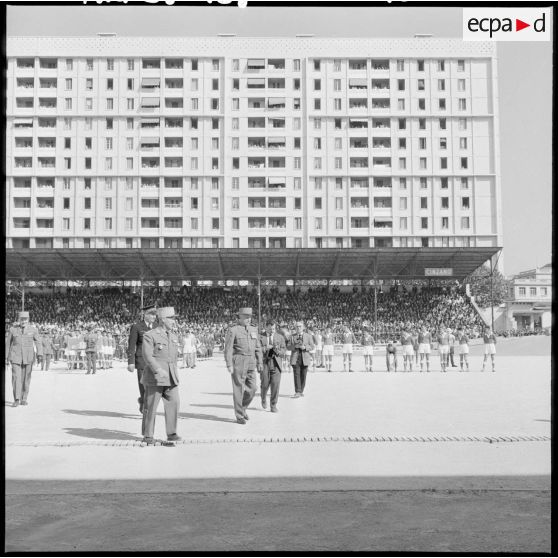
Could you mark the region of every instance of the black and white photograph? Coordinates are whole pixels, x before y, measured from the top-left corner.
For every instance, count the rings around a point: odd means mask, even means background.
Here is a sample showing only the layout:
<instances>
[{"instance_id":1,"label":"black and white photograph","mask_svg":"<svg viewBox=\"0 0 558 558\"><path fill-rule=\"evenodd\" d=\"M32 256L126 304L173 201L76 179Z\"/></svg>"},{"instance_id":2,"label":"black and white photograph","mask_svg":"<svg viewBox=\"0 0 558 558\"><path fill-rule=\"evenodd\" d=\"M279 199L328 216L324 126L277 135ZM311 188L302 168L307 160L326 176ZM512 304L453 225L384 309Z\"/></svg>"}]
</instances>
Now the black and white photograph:
<instances>
[{"instance_id":1,"label":"black and white photograph","mask_svg":"<svg viewBox=\"0 0 558 558\"><path fill-rule=\"evenodd\" d=\"M150 0L143 2L14 2L4 5L5 185L5 347L4 374L5 554L345 554L551 554L552 167L554 7L524 3L491 4L204 1L186 3Z\"/></svg>"}]
</instances>

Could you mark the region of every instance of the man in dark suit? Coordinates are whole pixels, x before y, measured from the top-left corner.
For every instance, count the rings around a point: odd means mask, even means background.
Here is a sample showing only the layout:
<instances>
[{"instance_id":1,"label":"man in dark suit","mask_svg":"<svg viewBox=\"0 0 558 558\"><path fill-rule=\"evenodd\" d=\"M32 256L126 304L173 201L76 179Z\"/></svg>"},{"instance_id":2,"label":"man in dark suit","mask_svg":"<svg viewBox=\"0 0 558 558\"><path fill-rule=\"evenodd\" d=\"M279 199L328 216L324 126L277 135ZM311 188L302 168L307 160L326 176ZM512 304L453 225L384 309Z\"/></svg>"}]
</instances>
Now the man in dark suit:
<instances>
[{"instance_id":1,"label":"man in dark suit","mask_svg":"<svg viewBox=\"0 0 558 558\"><path fill-rule=\"evenodd\" d=\"M304 324L301 320L296 323L296 331L289 340L288 347L291 351L291 364L293 368L293 372L295 388L294 398L302 397L304 394L307 370L312 358L310 353L314 348L313 337L304 331Z\"/></svg>"},{"instance_id":2,"label":"man in dark suit","mask_svg":"<svg viewBox=\"0 0 558 558\"><path fill-rule=\"evenodd\" d=\"M286 345L284 337L276 331L276 324L269 321L266 325L266 330L260 337L262 345L263 359L263 368L261 374L261 400L263 409L267 409L267 391L271 387L271 396L270 400L271 408L271 412L278 412L277 406L281 376L281 363L286 351Z\"/></svg>"},{"instance_id":3,"label":"man in dark suit","mask_svg":"<svg viewBox=\"0 0 558 558\"><path fill-rule=\"evenodd\" d=\"M128 345L128 371L133 373L135 368L137 371L137 378L140 396L138 399L140 413L144 414L144 404L145 390L141 380L145 364L142 351L142 345L144 333L152 329L156 318L156 309L155 305L147 305L142 308L144 315L143 319L132 325L129 336ZM145 423L145 415L143 421Z\"/></svg>"},{"instance_id":4,"label":"man in dark suit","mask_svg":"<svg viewBox=\"0 0 558 558\"><path fill-rule=\"evenodd\" d=\"M143 358L145 365L142 376L142 382L145 388L145 398L144 402L145 414L143 429L144 442L150 445L154 445L154 433L156 414L161 398L163 398L167 438L167 442L162 445L172 445L181 439L177 434L177 423L180 404L178 382L179 384L177 363L178 355L179 339L176 330L175 321L176 317L173 307L164 307L157 310L158 326L144 333L142 347Z\"/></svg>"}]
</instances>

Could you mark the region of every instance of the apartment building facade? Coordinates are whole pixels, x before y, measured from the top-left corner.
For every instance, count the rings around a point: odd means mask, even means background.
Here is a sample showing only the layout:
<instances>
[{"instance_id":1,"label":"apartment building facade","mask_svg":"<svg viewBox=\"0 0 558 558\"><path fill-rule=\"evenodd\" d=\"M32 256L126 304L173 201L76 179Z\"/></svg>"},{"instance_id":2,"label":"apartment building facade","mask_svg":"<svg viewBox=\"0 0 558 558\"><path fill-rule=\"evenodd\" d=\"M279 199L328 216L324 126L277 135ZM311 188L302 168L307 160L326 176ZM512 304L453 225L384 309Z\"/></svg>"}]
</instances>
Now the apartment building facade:
<instances>
[{"instance_id":1,"label":"apartment building facade","mask_svg":"<svg viewBox=\"0 0 558 558\"><path fill-rule=\"evenodd\" d=\"M7 39L6 248L226 248L477 247L502 246L496 54L494 44L435 38L383 39L199 37L11 37Z\"/></svg>"}]
</instances>

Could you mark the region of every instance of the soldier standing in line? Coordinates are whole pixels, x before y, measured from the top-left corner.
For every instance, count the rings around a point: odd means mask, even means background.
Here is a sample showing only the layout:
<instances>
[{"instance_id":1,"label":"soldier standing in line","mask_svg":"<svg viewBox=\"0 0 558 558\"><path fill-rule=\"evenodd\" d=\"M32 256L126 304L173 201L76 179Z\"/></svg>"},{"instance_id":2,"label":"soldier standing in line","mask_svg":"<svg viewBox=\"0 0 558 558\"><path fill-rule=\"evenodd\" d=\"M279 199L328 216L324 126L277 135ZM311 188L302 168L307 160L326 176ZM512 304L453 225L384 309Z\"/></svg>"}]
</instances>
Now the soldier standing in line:
<instances>
[{"instance_id":1,"label":"soldier standing in line","mask_svg":"<svg viewBox=\"0 0 558 558\"><path fill-rule=\"evenodd\" d=\"M147 305L142 308L144 315L143 319L131 326L128 342L128 364L127 368L132 374L136 369L139 392L138 404L140 413L145 417L144 411L145 407L144 399L145 389L141 380L145 364L142 347L143 337L146 332L152 329L156 318L156 310L155 305Z\"/></svg>"},{"instance_id":2,"label":"soldier standing in line","mask_svg":"<svg viewBox=\"0 0 558 558\"><path fill-rule=\"evenodd\" d=\"M180 402L178 384L178 368L177 364L179 340L175 331L176 327L176 315L173 307L164 307L157 310L158 326L144 333L142 345L142 354L145 365L141 379L145 389L144 403L145 413L142 427L143 441L149 445L154 445L154 429L157 409L161 399L163 398L167 440L163 445L172 445L181 439L177 434L177 424Z\"/></svg>"},{"instance_id":3,"label":"soldier standing in line","mask_svg":"<svg viewBox=\"0 0 558 558\"><path fill-rule=\"evenodd\" d=\"M20 405L27 405L27 399L29 391L32 371L32 366L35 359L35 354L42 357L42 343L38 333L37 329L29 324L29 312L23 311L19 313L19 323L10 329L6 341L6 351L7 361L11 363L12 367L12 383L14 399L14 408Z\"/></svg>"},{"instance_id":4,"label":"soldier standing in line","mask_svg":"<svg viewBox=\"0 0 558 558\"><path fill-rule=\"evenodd\" d=\"M87 371L86 374L96 374L97 352L97 347L98 337L94 331L94 326L89 326L89 332L85 335L84 340L86 346L85 350Z\"/></svg>"},{"instance_id":5,"label":"soldier standing in line","mask_svg":"<svg viewBox=\"0 0 558 558\"><path fill-rule=\"evenodd\" d=\"M369 326L365 326L361 342L363 348L363 352L365 367L365 372L373 372L373 359L374 343L374 339L370 331Z\"/></svg>"},{"instance_id":6,"label":"soldier standing in line","mask_svg":"<svg viewBox=\"0 0 558 558\"><path fill-rule=\"evenodd\" d=\"M256 392L256 368L261 374L263 366L262 350L258 330L250 324L252 316L252 308L241 308L238 312L238 323L230 328L226 334L224 354L226 365L232 379L234 409L237 423L245 425L248 418L246 411Z\"/></svg>"}]
</instances>

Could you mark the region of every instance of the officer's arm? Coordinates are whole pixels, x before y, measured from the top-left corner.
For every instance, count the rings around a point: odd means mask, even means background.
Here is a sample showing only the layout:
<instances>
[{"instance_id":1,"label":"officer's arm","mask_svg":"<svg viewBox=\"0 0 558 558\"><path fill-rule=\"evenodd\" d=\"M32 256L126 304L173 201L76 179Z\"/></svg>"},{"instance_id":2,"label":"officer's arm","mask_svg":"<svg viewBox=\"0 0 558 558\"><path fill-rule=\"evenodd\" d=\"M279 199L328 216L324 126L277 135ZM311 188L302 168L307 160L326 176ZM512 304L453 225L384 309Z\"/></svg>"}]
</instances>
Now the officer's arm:
<instances>
[{"instance_id":1,"label":"officer's arm","mask_svg":"<svg viewBox=\"0 0 558 558\"><path fill-rule=\"evenodd\" d=\"M36 330L33 334L33 339L35 343L36 351L37 356L42 356L43 354L43 345L42 340L37 331Z\"/></svg>"},{"instance_id":2,"label":"officer's arm","mask_svg":"<svg viewBox=\"0 0 558 558\"><path fill-rule=\"evenodd\" d=\"M306 348L307 351L312 351L315 347L312 335L309 335L309 343L307 347Z\"/></svg>"},{"instance_id":3,"label":"officer's arm","mask_svg":"<svg viewBox=\"0 0 558 558\"><path fill-rule=\"evenodd\" d=\"M149 366L153 372L155 378L158 378L159 373L163 372L159 364L154 358L154 340L149 331L143 337L142 350L143 358Z\"/></svg>"},{"instance_id":4,"label":"officer's arm","mask_svg":"<svg viewBox=\"0 0 558 558\"><path fill-rule=\"evenodd\" d=\"M233 353L233 345L235 336L232 327L227 332L225 338L224 352L224 356L226 363L227 368L231 373L233 369L233 359L232 361Z\"/></svg>"},{"instance_id":5,"label":"officer's arm","mask_svg":"<svg viewBox=\"0 0 558 558\"><path fill-rule=\"evenodd\" d=\"M138 335L138 329L135 324L131 326L128 342L128 347L127 351L128 355L128 365L135 364L135 357L136 347Z\"/></svg>"},{"instance_id":6,"label":"officer's arm","mask_svg":"<svg viewBox=\"0 0 558 558\"><path fill-rule=\"evenodd\" d=\"M10 329L8 333L8 336L6 340L6 344L5 353L6 361L8 361L10 353L11 344L13 339L13 335L11 329Z\"/></svg>"},{"instance_id":7,"label":"officer's arm","mask_svg":"<svg viewBox=\"0 0 558 558\"><path fill-rule=\"evenodd\" d=\"M261 341L259 336L257 336L256 339L255 353L256 361L258 369L261 369L263 366L263 357L262 346Z\"/></svg>"}]
</instances>

